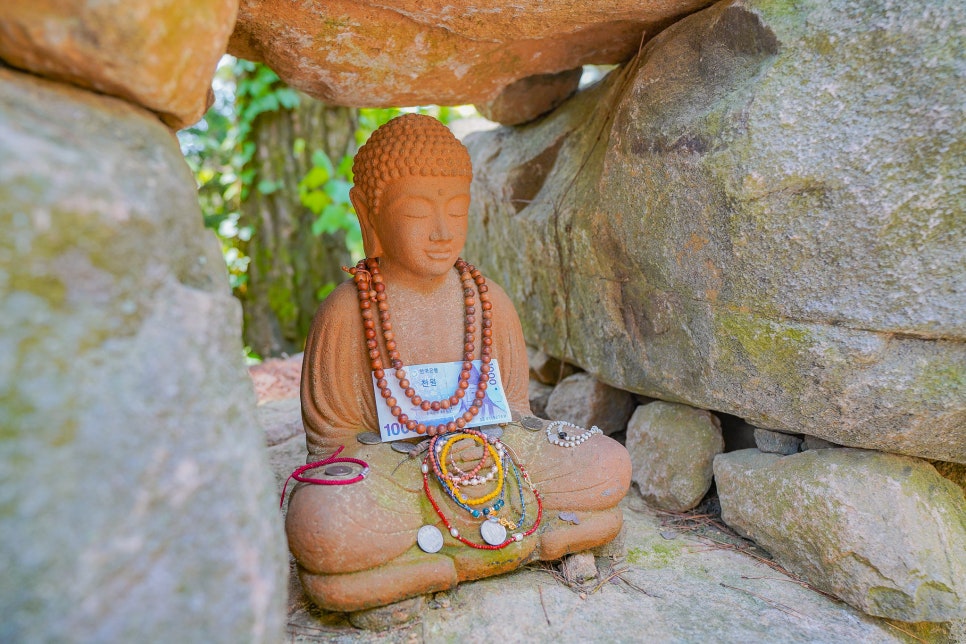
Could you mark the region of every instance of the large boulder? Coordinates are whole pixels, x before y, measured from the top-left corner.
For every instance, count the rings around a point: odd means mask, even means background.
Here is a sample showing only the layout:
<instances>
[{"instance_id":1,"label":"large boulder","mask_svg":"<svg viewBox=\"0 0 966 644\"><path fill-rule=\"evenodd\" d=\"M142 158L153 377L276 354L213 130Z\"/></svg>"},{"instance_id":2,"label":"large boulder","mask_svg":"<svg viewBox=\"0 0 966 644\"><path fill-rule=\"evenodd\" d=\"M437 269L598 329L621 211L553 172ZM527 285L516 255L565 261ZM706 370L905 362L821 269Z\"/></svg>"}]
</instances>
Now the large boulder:
<instances>
[{"instance_id":1,"label":"large boulder","mask_svg":"<svg viewBox=\"0 0 966 644\"><path fill-rule=\"evenodd\" d=\"M172 133L151 114L122 101L0 69L0 312L0 562L0 641L195 641L278 642L282 636L286 564L284 540L262 435L255 421L252 387L242 360L239 305L231 296L216 239L203 228L193 179Z\"/></svg>"},{"instance_id":2,"label":"large boulder","mask_svg":"<svg viewBox=\"0 0 966 644\"><path fill-rule=\"evenodd\" d=\"M238 0L76 0L69 2L50 0L4 0L0 5L0 59L12 66L132 101L157 113L172 128L184 127L197 121L207 109L210 83L218 61L225 51L237 12Z\"/></svg>"},{"instance_id":3,"label":"large boulder","mask_svg":"<svg viewBox=\"0 0 966 644\"><path fill-rule=\"evenodd\" d=\"M229 44L229 54L267 63L288 83L329 104L365 107L406 105L484 103L494 100L511 83L528 77L565 71L589 63L615 63L629 59L644 41L681 16L709 4L711 0L597 0L575 3L570 0L552 0L536 3L480 0L469 6L416 0L310 0L294 3L287 0L241 0L237 23Z\"/></svg>"},{"instance_id":4,"label":"large boulder","mask_svg":"<svg viewBox=\"0 0 966 644\"><path fill-rule=\"evenodd\" d=\"M814 450L784 457L751 449L719 455L714 461L714 474L724 522L768 550L780 564L813 584L871 615L913 622L926 621L938 622L966 618L966 498L961 488L941 476L932 465L920 459L855 449Z\"/></svg>"},{"instance_id":5,"label":"large boulder","mask_svg":"<svg viewBox=\"0 0 966 644\"><path fill-rule=\"evenodd\" d=\"M793 5L751 0L721 3L678 22L650 41L636 60L533 125L473 135L467 140L475 163L471 235L465 254L503 285L518 305L526 336L547 353L572 362L621 389L739 416L757 427L814 435L837 443L966 463L966 304L962 282L966 267L966 120L957 117L966 101L965 4L950 0L929 5L810 0Z\"/></svg>"}]
</instances>

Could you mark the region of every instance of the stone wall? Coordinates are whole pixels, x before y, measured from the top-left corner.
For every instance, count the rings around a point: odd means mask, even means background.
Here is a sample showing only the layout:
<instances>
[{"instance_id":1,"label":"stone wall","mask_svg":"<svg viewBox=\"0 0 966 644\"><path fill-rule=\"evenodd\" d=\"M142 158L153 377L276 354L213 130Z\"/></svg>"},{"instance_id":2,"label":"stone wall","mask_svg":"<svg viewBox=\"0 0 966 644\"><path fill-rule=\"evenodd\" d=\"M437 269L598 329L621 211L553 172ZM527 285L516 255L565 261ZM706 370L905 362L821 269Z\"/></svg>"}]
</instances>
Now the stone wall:
<instances>
[{"instance_id":1,"label":"stone wall","mask_svg":"<svg viewBox=\"0 0 966 644\"><path fill-rule=\"evenodd\" d=\"M695 508L714 480L724 521L769 550L775 561L815 586L872 615L912 622L966 619L966 501L958 474L966 458L966 218L966 123L957 116L966 102L966 62L962 59L966 12L959 2L901 7L888 3L725 1L679 21L650 41L636 59L536 122L474 135L468 142L476 168L467 255L505 288L518 305L539 378L550 355L583 368L581 410L593 409L600 391L634 392L641 403L625 428L636 484L647 503L673 513ZM707 410L726 415L757 447L726 452L719 420ZM539 382L530 389L544 415L574 414L548 403L578 377L572 375L550 392ZM568 419L587 426L593 417Z\"/></svg>"},{"instance_id":2,"label":"stone wall","mask_svg":"<svg viewBox=\"0 0 966 644\"><path fill-rule=\"evenodd\" d=\"M242 361L239 305L231 296L217 241L202 225L194 179L166 122L182 124L203 112L208 84L231 28L235 7L230 3L165 2L124 11L119 3L72 3L70 12L47 3L12 2L0 8L0 59L27 72L0 66L0 381L0 615L0 641L215 641L278 642L282 634L287 569L284 542L262 435L255 421L253 392Z\"/></svg>"},{"instance_id":3,"label":"stone wall","mask_svg":"<svg viewBox=\"0 0 966 644\"><path fill-rule=\"evenodd\" d=\"M966 202L966 126L957 115L966 100L962 52L966 13L960 3L896 7L886 2L785 4L762 2L723 2L674 24L651 41L636 60L534 124L476 135L469 140L475 166L471 236L466 253L503 285L518 304L527 337L547 353L586 368L609 386L736 415L759 427L809 434L841 444L966 463L966 256L964 206Z\"/></svg>"}]
</instances>

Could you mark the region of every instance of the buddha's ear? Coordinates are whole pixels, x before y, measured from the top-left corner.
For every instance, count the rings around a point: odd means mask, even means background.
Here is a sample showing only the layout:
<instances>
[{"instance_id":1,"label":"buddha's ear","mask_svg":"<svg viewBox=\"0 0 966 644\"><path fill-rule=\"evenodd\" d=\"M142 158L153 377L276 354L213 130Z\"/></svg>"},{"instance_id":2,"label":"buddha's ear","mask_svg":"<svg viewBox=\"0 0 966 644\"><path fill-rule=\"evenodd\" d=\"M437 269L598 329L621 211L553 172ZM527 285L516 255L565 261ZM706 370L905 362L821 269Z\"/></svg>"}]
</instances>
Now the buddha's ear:
<instances>
[{"instance_id":1,"label":"buddha's ear","mask_svg":"<svg viewBox=\"0 0 966 644\"><path fill-rule=\"evenodd\" d=\"M372 213L367 200L363 192L358 187L354 186L350 190L349 194L350 200L356 212L360 225L366 257L373 258L382 256L383 252L382 247L373 224Z\"/></svg>"}]
</instances>

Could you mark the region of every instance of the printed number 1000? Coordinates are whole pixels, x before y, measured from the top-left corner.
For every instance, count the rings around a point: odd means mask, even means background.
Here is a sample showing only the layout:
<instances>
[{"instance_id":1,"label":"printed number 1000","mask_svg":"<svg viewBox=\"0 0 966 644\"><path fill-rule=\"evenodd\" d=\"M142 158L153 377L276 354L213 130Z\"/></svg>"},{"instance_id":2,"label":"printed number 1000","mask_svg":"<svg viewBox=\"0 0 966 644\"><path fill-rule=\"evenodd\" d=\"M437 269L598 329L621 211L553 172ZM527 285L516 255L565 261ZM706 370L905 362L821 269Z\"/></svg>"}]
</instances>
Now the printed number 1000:
<instances>
[{"instance_id":1,"label":"printed number 1000","mask_svg":"<svg viewBox=\"0 0 966 644\"><path fill-rule=\"evenodd\" d=\"M400 434L406 432L406 429L398 423L385 424L384 427L386 434L391 436Z\"/></svg>"}]
</instances>

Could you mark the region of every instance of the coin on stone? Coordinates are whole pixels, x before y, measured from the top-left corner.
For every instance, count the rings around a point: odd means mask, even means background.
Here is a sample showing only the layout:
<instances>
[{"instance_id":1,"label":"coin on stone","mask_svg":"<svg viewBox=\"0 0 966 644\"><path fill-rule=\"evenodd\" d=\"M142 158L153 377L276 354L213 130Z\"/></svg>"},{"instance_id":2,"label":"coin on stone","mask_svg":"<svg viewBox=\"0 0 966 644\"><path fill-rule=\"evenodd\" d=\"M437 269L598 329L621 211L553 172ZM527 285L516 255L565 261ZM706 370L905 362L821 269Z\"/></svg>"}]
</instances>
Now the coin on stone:
<instances>
[{"instance_id":1,"label":"coin on stone","mask_svg":"<svg viewBox=\"0 0 966 644\"><path fill-rule=\"evenodd\" d=\"M439 529L432 525L424 525L417 531L417 544L424 552L431 553L435 553L440 551L443 545L443 536Z\"/></svg>"},{"instance_id":2,"label":"coin on stone","mask_svg":"<svg viewBox=\"0 0 966 644\"><path fill-rule=\"evenodd\" d=\"M379 433L373 432L364 432L356 435L356 437L358 442L368 445L373 445L381 443L381 437Z\"/></svg>"},{"instance_id":3,"label":"coin on stone","mask_svg":"<svg viewBox=\"0 0 966 644\"><path fill-rule=\"evenodd\" d=\"M543 422L540 418L533 416L526 416L521 420L521 424L530 431L537 431L541 430L543 426Z\"/></svg>"},{"instance_id":4,"label":"coin on stone","mask_svg":"<svg viewBox=\"0 0 966 644\"><path fill-rule=\"evenodd\" d=\"M353 467L346 465L334 465L329 467L324 470L324 474L328 476L344 476L349 474L353 472Z\"/></svg>"},{"instance_id":5,"label":"coin on stone","mask_svg":"<svg viewBox=\"0 0 966 644\"><path fill-rule=\"evenodd\" d=\"M497 521L492 519L488 519L481 524L480 532L483 539L487 544L495 546L505 542L507 533L506 528Z\"/></svg>"},{"instance_id":6,"label":"coin on stone","mask_svg":"<svg viewBox=\"0 0 966 644\"><path fill-rule=\"evenodd\" d=\"M395 451L405 454L409 454L416 449L416 445L412 443L406 442L393 442L391 448Z\"/></svg>"}]
</instances>

